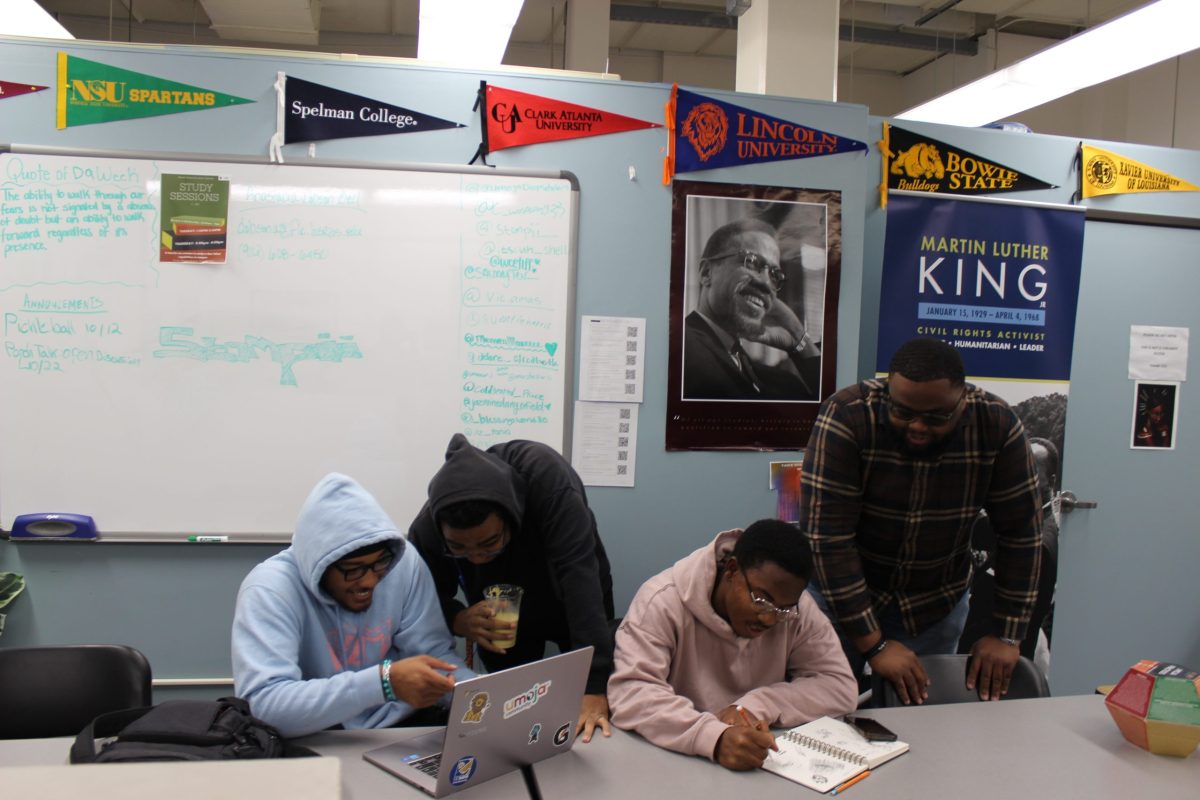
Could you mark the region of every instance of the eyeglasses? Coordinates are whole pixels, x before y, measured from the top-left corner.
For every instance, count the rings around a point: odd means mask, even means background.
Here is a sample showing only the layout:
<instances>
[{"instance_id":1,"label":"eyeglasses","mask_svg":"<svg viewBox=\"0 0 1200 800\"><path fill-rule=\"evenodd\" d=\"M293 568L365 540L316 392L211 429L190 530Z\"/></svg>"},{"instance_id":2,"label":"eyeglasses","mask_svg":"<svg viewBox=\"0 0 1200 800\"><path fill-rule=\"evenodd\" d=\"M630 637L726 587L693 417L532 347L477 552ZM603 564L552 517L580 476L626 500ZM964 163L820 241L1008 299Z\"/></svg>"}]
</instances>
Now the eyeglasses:
<instances>
[{"instance_id":1,"label":"eyeglasses","mask_svg":"<svg viewBox=\"0 0 1200 800\"><path fill-rule=\"evenodd\" d=\"M887 399L888 413L896 420L907 423L920 419L922 423L930 427L939 427L947 424L953 420L965 396L965 388L950 412L919 412L898 403L888 395Z\"/></svg>"},{"instance_id":2,"label":"eyeglasses","mask_svg":"<svg viewBox=\"0 0 1200 800\"><path fill-rule=\"evenodd\" d=\"M490 559L500 554L507 546L510 540L509 527L507 525L494 537L490 537L482 546L476 547L465 546L444 538L444 551L447 556L456 559L467 559L473 556L482 559ZM496 540L489 544L491 540Z\"/></svg>"},{"instance_id":3,"label":"eyeglasses","mask_svg":"<svg viewBox=\"0 0 1200 800\"><path fill-rule=\"evenodd\" d=\"M765 275L769 278L776 293L780 291L786 280L785 274L779 266L770 263L762 256L757 253L742 249L736 251L707 257L701 260L710 261L734 257L742 258L742 267L756 274Z\"/></svg>"},{"instance_id":4,"label":"eyeglasses","mask_svg":"<svg viewBox=\"0 0 1200 800\"><path fill-rule=\"evenodd\" d=\"M389 549L377 559L369 564L355 566L347 568L335 563L331 565L338 570L346 582L353 582L361 579L370 571L381 576L387 573L394 564L395 556Z\"/></svg>"},{"instance_id":5,"label":"eyeglasses","mask_svg":"<svg viewBox=\"0 0 1200 800\"><path fill-rule=\"evenodd\" d=\"M759 615L773 614L776 618L783 619L797 618L800 614L798 605L786 608L780 608L764 597L750 586L748 578L744 570L740 570L747 587L751 601Z\"/></svg>"}]
</instances>

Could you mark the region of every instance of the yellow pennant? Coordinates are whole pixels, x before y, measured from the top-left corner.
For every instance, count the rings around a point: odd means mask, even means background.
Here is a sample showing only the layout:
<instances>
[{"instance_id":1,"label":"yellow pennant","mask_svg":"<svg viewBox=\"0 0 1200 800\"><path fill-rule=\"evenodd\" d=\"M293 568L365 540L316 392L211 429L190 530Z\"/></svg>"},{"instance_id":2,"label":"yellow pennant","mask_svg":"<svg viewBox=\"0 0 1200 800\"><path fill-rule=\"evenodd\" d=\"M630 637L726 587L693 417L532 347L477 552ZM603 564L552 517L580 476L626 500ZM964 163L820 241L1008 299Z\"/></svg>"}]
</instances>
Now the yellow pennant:
<instances>
[{"instance_id":1,"label":"yellow pennant","mask_svg":"<svg viewBox=\"0 0 1200 800\"><path fill-rule=\"evenodd\" d=\"M1200 191L1200 187L1142 163L1115 153L1081 143L1081 193L1083 198L1115 194L1150 192Z\"/></svg>"}]
</instances>

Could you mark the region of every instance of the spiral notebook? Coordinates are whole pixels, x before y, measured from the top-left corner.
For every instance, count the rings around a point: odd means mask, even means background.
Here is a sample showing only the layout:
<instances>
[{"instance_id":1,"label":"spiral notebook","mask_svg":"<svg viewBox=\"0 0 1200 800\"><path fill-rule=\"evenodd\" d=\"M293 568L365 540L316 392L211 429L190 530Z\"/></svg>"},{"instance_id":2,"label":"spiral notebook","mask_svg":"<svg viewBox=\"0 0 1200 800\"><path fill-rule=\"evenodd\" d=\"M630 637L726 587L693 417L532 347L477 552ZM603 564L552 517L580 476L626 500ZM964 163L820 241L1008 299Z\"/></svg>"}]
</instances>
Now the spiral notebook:
<instances>
[{"instance_id":1,"label":"spiral notebook","mask_svg":"<svg viewBox=\"0 0 1200 800\"><path fill-rule=\"evenodd\" d=\"M822 717L775 736L779 752L770 751L762 768L822 793L827 792L866 770L875 768L887 761L908 751L909 745L903 742L873 742L866 739L847 723L828 717Z\"/></svg>"}]
</instances>

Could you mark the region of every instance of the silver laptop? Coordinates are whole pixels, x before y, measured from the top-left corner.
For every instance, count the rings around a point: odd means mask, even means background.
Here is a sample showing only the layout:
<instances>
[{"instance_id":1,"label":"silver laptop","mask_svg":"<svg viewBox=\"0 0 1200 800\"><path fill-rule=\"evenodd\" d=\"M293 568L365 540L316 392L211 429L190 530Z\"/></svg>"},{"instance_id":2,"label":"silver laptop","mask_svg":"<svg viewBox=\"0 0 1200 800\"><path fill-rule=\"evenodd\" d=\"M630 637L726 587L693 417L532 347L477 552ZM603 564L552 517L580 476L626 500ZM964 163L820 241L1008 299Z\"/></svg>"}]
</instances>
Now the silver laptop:
<instances>
[{"instance_id":1,"label":"silver laptop","mask_svg":"<svg viewBox=\"0 0 1200 800\"><path fill-rule=\"evenodd\" d=\"M594 648L588 647L458 683L455 688L447 727L364 753L366 760L439 798L571 749Z\"/></svg>"}]
</instances>

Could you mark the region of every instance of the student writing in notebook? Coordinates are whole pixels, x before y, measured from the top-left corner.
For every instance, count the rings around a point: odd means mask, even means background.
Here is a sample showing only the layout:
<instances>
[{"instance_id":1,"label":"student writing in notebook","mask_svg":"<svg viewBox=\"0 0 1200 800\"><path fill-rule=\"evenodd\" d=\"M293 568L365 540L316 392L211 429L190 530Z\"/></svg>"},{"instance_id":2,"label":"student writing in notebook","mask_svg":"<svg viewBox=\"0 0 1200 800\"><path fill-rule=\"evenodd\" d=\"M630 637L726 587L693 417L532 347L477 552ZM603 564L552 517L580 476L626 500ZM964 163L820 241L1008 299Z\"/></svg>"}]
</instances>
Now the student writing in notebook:
<instances>
[{"instance_id":1,"label":"student writing in notebook","mask_svg":"<svg viewBox=\"0 0 1200 800\"><path fill-rule=\"evenodd\" d=\"M293 738L335 726L374 729L399 724L444 724L446 711L438 706L458 681L474 676L454 652L454 641L443 620L428 568L372 496L348 476L329 474L314 488L300 512L291 546L255 567L243 582L238 595L232 633L232 655L236 694L248 700L253 714Z\"/></svg>"},{"instance_id":2,"label":"student writing in notebook","mask_svg":"<svg viewBox=\"0 0 1200 800\"><path fill-rule=\"evenodd\" d=\"M729 530L642 585L616 635L615 670L608 686L614 725L636 732L660 747L709 758L731 769L745 770L760 767L775 742L767 727L791 727L825 715L842 715L856 708L857 688L832 626L804 590L813 570L809 546L794 524L763 519L742 530Z\"/></svg>"}]
</instances>

